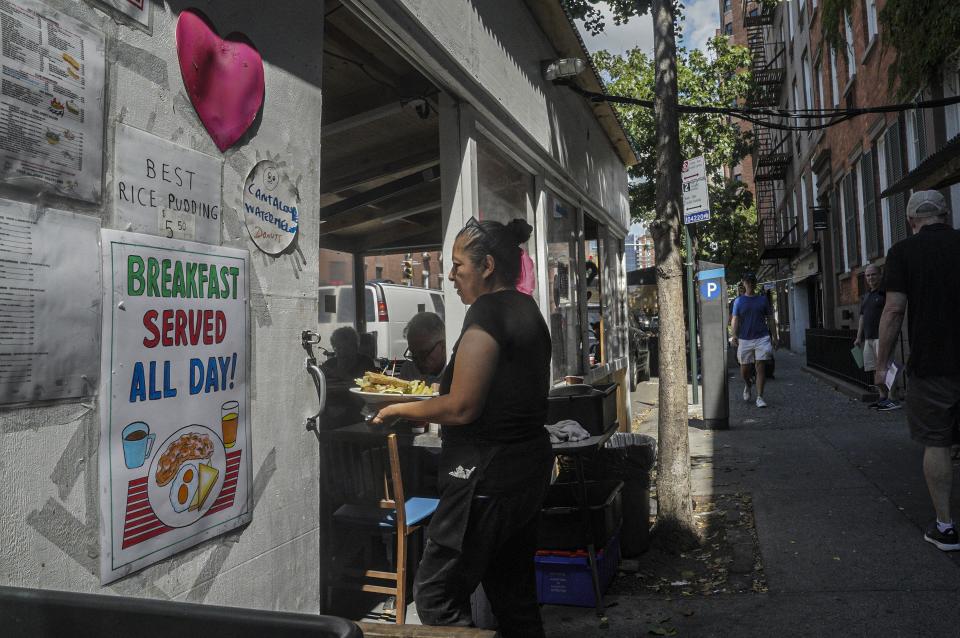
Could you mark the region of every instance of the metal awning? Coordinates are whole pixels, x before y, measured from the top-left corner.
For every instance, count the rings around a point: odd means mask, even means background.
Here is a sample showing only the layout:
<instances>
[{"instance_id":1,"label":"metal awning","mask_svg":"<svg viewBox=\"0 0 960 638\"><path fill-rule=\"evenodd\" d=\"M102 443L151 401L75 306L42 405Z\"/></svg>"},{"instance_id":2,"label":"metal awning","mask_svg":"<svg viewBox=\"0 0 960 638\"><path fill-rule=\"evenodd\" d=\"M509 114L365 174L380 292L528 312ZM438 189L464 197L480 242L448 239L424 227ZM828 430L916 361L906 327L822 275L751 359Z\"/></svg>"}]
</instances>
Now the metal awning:
<instances>
[{"instance_id":1,"label":"metal awning","mask_svg":"<svg viewBox=\"0 0 960 638\"><path fill-rule=\"evenodd\" d=\"M881 199L910 189L919 190L938 190L956 183L960 182L960 135L957 135L945 144L897 182L890 186L881 193Z\"/></svg>"}]
</instances>

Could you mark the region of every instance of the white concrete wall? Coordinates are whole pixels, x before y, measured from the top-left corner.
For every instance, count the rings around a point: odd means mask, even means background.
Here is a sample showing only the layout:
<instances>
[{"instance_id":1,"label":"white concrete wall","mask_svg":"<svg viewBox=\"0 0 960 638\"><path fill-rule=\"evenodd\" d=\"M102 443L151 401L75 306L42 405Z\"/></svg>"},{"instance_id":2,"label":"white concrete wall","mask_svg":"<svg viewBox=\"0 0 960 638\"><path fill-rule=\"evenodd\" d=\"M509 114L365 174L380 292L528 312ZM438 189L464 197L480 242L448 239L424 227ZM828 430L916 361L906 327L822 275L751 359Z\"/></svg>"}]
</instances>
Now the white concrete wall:
<instances>
[{"instance_id":1,"label":"white concrete wall","mask_svg":"<svg viewBox=\"0 0 960 638\"><path fill-rule=\"evenodd\" d=\"M116 227L112 213L113 128L120 121L208 154L220 155L197 118L182 85L173 33L179 11L188 6L203 9L222 34L240 30L254 42L265 58L266 95L262 118L240 142L223 154L223 245L251 249L251 381L254 488L253 521L249 526L205 543L105 587L100 587L98 570L99 534L97 483L99 421L93 404L75 403L0 411L0 482L5 488L0 519L0 584L88 592L109 593L269 609L316 611L318 607L318 451L315 439L303 430L303 418L315 409L316 397L303 369L304 354L299 339L300 330L316 327L320 126L321 39L324 2L310 1L272 3L268 12L260 0L154 2L153 36L124 25L81 1L50 0L51 5L106 32L108 50L105 202L93 207L62 200L52 204L100 217L105 228ZM266 158L278 160L298 186L302 203L298 251L275 259L255 250L239 214L243 181L256 161Z\"/></svg>"},{"instance_id":2,"label":"white concrete wall","mask_svg":"<svg viewBox=\"0 0 960 638\"><path fill-rule=\"evenodd\" d=\"M403 5L444 48L454 61L469 72L479 86L493 96L526 131L564 167L572 180L588 193L590 201L604 210L625 230L629 225L626 170L585 100L565 87L553 86L541 77L541 62L559 57L524 3L486 0L401 0Z\"/></svg>"}]
</instances>

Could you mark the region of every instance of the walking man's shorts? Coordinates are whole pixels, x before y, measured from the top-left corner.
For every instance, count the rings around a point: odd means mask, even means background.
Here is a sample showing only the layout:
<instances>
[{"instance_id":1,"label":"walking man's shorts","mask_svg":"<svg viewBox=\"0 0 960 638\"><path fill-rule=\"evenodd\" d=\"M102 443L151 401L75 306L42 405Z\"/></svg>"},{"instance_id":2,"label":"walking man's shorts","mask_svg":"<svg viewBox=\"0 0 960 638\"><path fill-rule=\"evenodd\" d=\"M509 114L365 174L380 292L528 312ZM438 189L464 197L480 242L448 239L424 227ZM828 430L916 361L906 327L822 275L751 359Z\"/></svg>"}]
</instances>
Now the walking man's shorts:
<instances>
[{"instance_id":1,"label":"walking man's shorts","mask_svg":"<svg viewBox=\"0 0 960 638\"><path fill-rule=\"evenodd\" d=\"M912 375L908 378L907 401L907 417L912 439L929 447L948 447L957 440L958 424L960 417L960 375L950 376L918 377Z\"/></svg>"},{"instance_id":2,"label":"walking man's shorts","mask_svg":"<svg viewBox=\"0 0 960 638\"><path fill-rule=\"evenodd\" d=\"M764 361L772 359L773 351L770 336L766 336L756 339L740 339L737 354L740 365L744 365L758 361Z\"/></svg>"},{"instance_id":3,"label":"walking man's shorts","mask_svg":"<svg viewBox=\"0 0 960 638\"><path fill-rule=\"evenodd\" d=\"M876 370L876 365L878 349L879 339L864 339L862 348L863 352L863 370L869 372Z\"/></svg>"}]
</instances>

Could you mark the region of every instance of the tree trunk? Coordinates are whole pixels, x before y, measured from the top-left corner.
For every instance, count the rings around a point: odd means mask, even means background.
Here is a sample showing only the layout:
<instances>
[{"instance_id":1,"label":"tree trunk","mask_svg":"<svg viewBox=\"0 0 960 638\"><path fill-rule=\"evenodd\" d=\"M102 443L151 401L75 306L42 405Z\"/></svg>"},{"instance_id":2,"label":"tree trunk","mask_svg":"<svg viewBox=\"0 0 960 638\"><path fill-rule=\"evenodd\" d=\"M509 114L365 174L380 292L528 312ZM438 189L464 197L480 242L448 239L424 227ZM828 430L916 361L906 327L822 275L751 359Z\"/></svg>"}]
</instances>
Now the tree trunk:
<instances>
[{"instance_id":1,"label":"tree trunk","mask_svg":"<svg viewBox=\"0 0 960 638\"><path fill-rule=\"evenodd\" d=\"M658 505L656 529L657 542L667 547L686 548L696 545L699 540L692 512L688 428L686 337L682 283L681 238L682 201L681 182L681 165L677 103L676 47L674 25L673 0L652 0L655 50L655 87L654 110L657 144L656 219L650 229L654 240L660 315L660 331L659 350L660 362L657 493Z\"/></svg>"}]
</instances>

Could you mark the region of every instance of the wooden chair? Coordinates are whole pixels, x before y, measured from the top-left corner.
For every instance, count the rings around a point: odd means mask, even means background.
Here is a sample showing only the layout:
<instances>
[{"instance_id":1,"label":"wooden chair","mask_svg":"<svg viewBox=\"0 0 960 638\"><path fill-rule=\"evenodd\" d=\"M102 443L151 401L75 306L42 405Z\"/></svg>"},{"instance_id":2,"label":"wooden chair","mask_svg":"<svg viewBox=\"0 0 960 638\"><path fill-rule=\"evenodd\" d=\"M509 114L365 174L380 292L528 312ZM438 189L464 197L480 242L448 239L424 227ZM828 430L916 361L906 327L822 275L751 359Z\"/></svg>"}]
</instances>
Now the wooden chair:
<instances>
[{"instance_id":1,"label":"wooden chair","mask_svg":"<svg viewBox=\"0 0 960 638\"><path fill-rule=\"evenodd\" d=\"M365 447L348 461L358 470L350 479L357 502L348 502L338 508L332 515L336 527L353 530L360 529L379 534L396 534L394 571L383 571L370 569L344 570L346 575L357 578L357 583L343 582L338 587L353 586L363 591L392 595L396 597L396 623L404 624L407 601L406 589L408 550L408 537L423 526L437 508L438 499L417 497L405 499L396 433L386 436L386 446ZM377 584L386 581L393 584Z\"/></svg>"}]
</instances>

